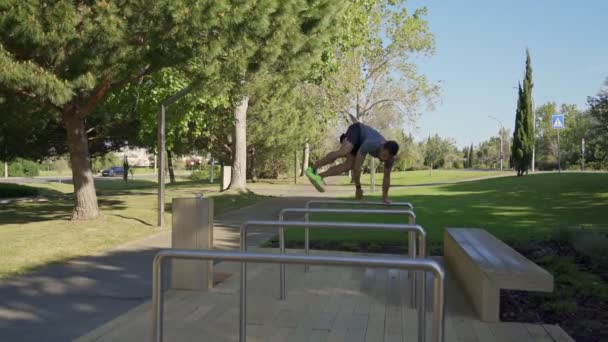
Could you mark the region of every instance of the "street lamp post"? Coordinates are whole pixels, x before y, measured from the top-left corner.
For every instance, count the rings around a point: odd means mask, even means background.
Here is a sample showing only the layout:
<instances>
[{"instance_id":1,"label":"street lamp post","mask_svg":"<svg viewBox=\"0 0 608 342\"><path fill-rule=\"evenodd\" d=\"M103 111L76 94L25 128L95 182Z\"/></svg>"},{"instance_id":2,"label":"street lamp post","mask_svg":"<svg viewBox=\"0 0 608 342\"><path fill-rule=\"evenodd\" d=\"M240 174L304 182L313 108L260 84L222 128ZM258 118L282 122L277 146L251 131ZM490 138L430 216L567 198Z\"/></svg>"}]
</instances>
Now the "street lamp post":
<instances>
[{"instance_id":1,"label":"street lamp post","mask_svg":"<svg viewBox=\"0 0 608 342\"><path fill-rule=\"evenodd\" d=\"M157 226L164 227L165 200L165 156L166 152L165 129L165 113L166 107L172 104L189 93L203 81L198 79L185 88L161 101L159 105L158 124L158 165L159 163L158 172L158 191L157 195L158 199L158 209L157 213L158 215Z\"/></svg>"},{"instance_id":2,"label":"street lamp post","mask_svg":"<svg viewBox=\"0 0 608 342\"><path fill-rule=\"evenodd\" d=\"M497 121L500 125L502 130L499 131L500 145L500 157L499 155L500 163L500 170L503 171L503 161L504 157L503 148L503 141L502 132L504 131L504 127L499 119L493 116L487 116Z\"/></svg>"}]
</instances>

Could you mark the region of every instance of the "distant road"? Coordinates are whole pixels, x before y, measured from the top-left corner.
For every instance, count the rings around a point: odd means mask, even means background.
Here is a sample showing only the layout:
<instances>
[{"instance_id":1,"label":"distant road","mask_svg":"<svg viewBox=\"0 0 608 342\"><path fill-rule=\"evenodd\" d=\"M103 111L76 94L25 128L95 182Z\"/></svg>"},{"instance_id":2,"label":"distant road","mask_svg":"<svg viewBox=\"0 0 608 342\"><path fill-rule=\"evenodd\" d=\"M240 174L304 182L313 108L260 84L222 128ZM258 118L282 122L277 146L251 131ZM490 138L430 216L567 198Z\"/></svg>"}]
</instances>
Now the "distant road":
<instances>
[{"instance_id":1,"label":"distant road","mask_svg":"<svg viewBox=\"0 0 608 342\"><path fill-rule=\"evenodd\" d=\"M41 177L18 177L0 178L0 183L44 183L51 182L72 183L72 176L43 176ZM156 179L158 175L152 174L136 174L133 178L140 179ZM94 178L97 180L105 180L109 181L118 180L123 180L122 176L118 177L109 177L95 176ZM176 176L188 175L188 173L176 173Z\"/></svg>"}]
</instances>

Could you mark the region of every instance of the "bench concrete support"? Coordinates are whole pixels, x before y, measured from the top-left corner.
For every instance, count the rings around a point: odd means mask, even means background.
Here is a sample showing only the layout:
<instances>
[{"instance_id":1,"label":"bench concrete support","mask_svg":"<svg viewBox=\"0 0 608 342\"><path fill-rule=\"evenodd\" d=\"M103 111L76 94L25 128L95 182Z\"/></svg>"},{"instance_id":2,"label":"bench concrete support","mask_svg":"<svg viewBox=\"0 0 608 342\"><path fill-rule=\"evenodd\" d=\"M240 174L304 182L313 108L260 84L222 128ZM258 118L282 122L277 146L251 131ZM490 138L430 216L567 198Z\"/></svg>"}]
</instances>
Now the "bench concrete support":
<instances>
[{"instance_id":1,"label":"bench concrete support","mask_svg":"<svg viewBox=\"0 0 608 342\"><path fill-rule=\"evenodd\" d=\"M461 229L447 228L444 233L444 258L458 281L461 283L468 297L482 321L491 322L498 322L500 309L500 289L552 292L553 288L553 276L484 230L478 229Z\"/></svg>"}]
</instances>

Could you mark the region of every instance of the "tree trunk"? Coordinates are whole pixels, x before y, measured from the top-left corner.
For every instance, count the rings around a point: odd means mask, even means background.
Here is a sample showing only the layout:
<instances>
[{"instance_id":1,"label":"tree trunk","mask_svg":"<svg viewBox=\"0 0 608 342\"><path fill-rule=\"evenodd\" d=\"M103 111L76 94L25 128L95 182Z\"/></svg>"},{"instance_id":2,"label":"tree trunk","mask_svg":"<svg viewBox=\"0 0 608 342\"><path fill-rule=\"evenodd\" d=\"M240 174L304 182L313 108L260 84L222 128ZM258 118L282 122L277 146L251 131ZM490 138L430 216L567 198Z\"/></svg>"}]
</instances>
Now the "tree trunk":
<instances>
[{"instance_id":1,"label":"tree trunk","mask_svg":"<svg viewBox=\"0 0 608 342\"><path fill-rule=\"evenodd\" d=\"M298 168L298 163L297 150L295 150L294 153L294 184L297 184Z\"/></svg>"},{"instance_id":2,"label":"tree trunk","mask_svg":"<svg viewBox=\"0 0 608 342\"><path fill-rule=\"evenodd\" d=\"M5 160L4 165L4 178L8 178L8 164Z\"/></svg>"},{"instance_id":3,"label":"tree trunk","mask_svg":"<svg viewBox=\"0 0 608 342\"><path fill-rule=\"evenodd\" d=\"M235 110L235 124L233 144L234 144L233 155L233 162L231 183L228 189L241 190L245 190L246 186L246 131L246 117L248 106L249 96L244 96Z\"/></svg>"},{"instance_id":4,"label":"tree trunk","mask_svg":"<svg viewBox=\"0 0 608 342\"><path fill-rule=\"evenodd\" d=\"M302 177L304 176L305 172L309 165L309 155L310 151L309 144L307 143L305 143L303 153L303 158L302 169L300 175Z\"/></svg>"},{"instance_id":5,"label":"tree trunk","mask_svg":"<svg viewBox=\"0 0 608 342\"><path fill-rule=\"evenodd\" d=\"M433 176L432 175L433 164L431 162L429 170L429 176Z\"/></svg>"},{"instance_id":6,"label":"tree trunk","mask_svg":"<svg viewBox=\"0 0 608 342\"><path fill-rule=\"evenodd\" d=\"M255 147L252 147L251 151L250 162L250 167L251 179L253 182L257 182L258 180L256 165L256 152Z\"/></svg>"},{"instance_id":7,"label":"tree trunk","mask_svg":"<svg viewBox=\"0 0 608 342\"><path fill-rule=\"evenodd\" d=\"M172 159L173 155L171 151L169 150L167 150L167 162L170 180L171 185L172 184L175 184L176 182L173 164L173 160Z\"/></svg>"},{"instance_id":8,"label":"tree trunk","mask_svg":"<svg viewBox=\"0 0 608 342\"><path fill-rule=\"evenodd\" d=\"M72 219L77 220L93 219L99 216L99 211L93 176L91 169L91 163L87 136L85 126L84 118L78 115L74 112L70 112L64 113L63 120L67 133L67 140L69 149L74 189L74 207L72 215Z\"/></svg>"}]
</instances>

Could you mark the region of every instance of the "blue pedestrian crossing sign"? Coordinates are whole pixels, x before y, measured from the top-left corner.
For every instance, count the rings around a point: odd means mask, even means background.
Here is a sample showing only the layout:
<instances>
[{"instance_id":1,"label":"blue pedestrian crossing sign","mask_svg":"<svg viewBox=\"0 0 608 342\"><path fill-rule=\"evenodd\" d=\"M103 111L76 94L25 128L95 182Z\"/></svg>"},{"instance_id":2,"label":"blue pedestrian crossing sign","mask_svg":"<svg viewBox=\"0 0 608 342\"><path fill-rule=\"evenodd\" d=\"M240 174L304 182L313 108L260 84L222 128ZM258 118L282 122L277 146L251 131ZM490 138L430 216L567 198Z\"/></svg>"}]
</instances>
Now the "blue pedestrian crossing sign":
<instances>
[{"instance_id":1,"label":"blue pedestrian crossing sign","mask_svg":"<svg viewBox=\"0 0 608 342\"><path fill-rule=\"evenodd\" d=\"M552 127L555 129L563 129L565 128L564 115L562 114L555 114L557 115L552 115Z\"/></svg>"}]
</instances>

